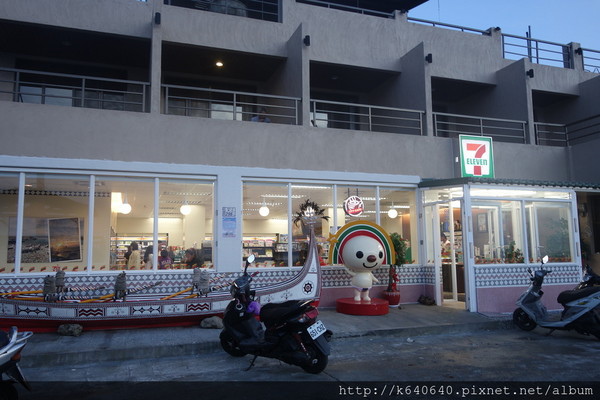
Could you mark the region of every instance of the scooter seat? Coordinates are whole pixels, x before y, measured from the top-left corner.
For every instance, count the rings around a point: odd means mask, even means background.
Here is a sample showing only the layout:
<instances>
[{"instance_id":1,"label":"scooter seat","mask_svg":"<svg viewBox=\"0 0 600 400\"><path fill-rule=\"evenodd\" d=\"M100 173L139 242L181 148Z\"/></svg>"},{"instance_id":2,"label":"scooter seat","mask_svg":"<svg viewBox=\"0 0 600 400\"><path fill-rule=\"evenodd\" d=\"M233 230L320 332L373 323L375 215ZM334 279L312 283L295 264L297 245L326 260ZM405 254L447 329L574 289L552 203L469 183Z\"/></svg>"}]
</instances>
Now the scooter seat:
<instances>
[{"instance_id":1,"label":"scooter seat","mask_svg":"<svg viewBox=\"0 0 600 400\"><path fill-rule=\"evenodd\" d=\"M568 303L572 301L587 297L597 292L600 292L600 286L593 287L586 287L588 288L570 290L561 292L557 298L558 302L563 305Z\"/></svg>"},{"instance_id":2,"label":"scooter seat","mask_svg":"<svg viewBox=\"0 0 600 400\"><path fill-rule=\"evenodd\" d=\"M261 307L260 316L261 321L266 322L279 321L290 316L300 312L306 308L306 305L310 303L310 301L300 300L291 300L281 303L269 303Z\"/></svg>"}]
</instances>

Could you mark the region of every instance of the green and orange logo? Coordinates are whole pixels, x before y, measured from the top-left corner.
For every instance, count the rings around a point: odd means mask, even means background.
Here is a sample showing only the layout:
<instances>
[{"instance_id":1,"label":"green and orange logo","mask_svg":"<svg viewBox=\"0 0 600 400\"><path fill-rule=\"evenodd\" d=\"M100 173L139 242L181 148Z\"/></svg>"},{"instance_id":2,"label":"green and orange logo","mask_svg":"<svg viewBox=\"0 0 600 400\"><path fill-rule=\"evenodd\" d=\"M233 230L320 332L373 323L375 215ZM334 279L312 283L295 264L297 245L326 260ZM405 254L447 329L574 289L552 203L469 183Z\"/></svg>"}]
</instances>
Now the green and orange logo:
<instances>
[{"instance_id":1,"label":"green and orange logo","mask_svg":"<svg viewBox=\"0 0 600 400\"><path fill-rule=\"evenodd\" d=\"M492 147L492 138L475 136L460 135L459 139L460 143L461 173L461 177L477 177L494 178L493 148Z\"/></svg>"}]
</instances>

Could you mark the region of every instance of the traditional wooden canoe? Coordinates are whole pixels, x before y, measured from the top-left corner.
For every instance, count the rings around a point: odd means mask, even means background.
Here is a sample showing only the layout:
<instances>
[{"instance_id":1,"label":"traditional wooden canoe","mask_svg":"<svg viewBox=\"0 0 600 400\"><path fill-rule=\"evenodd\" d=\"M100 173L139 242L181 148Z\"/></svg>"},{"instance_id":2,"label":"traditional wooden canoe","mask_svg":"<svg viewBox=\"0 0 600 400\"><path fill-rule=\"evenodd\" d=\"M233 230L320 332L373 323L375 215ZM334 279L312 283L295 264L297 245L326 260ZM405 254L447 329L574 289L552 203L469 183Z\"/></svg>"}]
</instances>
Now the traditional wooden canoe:
<instances>
[{"instance_id":1,"label":"traditional wooden canoe","mask_svg":"<svg viewBox=\"0 0 600 400\"><path fill-rule=\"evenodd\" d=\"M80 324L86 329L121 329L139 327L178 326L194 325L204 318L215 315L221 315L230 300L229 287L235 278L241 274L219 274L212 272L210 290L206 293L198 293L192 284L193 274L185 275L175 274L181 289L168 294L159 291L162 286L174 287L173 282L164 281L168 273L139 274L133 275L139 283L135 286L129 285L127 290L119 296L113 289L113 285L97 285L95 281L88 284L69 285L70 276L66 278L65 291L51 296L42 296L42 290L30 290L0 293L0 323L5 326L16 326L21 330L30 330L35 332L54 331L62 324ZM259 302L263 304L294 299L314 299L317 303L320 299L322 285L320 264L314 234L311 230L307 260L302 268L280 268L275 271L259 271L252 284ZM89 294L83 295L75 295L78 289ZM114 276L108 277L114 281ZM80 280L86 277L76 277ZM90 295L94 291L99 293Z\"/></svg>"}]
</instances>

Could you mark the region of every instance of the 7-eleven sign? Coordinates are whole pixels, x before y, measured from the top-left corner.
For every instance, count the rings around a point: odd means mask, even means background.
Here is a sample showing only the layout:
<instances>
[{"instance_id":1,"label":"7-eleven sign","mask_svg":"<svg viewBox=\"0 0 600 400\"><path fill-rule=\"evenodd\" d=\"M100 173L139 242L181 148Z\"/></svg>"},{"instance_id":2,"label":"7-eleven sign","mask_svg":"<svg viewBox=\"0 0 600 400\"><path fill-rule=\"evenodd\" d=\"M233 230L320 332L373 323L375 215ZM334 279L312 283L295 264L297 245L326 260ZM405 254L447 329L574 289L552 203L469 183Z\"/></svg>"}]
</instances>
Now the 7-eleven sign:
<instances>
[{"instance_id":1,"label":"7-eleven sign","mask_svg":"<svg viewBox=\"0 0 600 400\"><path fill-rule=\"evenodd\" d=\"M492 138L488 137L460 135L459 138L460 145L461 173L461 177L477 177L494 178L493 150L492 147Z\"/></svg>"}]
</instances>

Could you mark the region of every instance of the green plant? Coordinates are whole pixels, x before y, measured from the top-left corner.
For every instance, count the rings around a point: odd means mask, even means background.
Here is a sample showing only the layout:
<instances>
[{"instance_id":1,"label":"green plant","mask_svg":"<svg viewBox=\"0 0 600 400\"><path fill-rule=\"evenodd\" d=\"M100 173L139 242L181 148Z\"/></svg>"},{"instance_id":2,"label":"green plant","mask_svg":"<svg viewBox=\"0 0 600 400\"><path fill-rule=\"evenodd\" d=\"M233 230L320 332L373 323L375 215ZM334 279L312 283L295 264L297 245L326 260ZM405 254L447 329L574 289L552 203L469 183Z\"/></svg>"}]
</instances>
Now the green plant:
<instances>
[{"instance_id":1,"label":"green plant","mask_svg":"<svg viewBox=\"0 0 600 400\"><path fill-rule=\"evenodd\" d=\"M508 247L505 252L505 263L523 263L524 261L524 257L522 252L520 249L516 248L516 244L515 241L511 241Z\"/></svg>"},{"instance_id":2,"label":"green plant","mask_svg":"<svg viewBox=\"0 0 600 400\"><path fill-rule=\"evenodd\" d=\"M395 232L390 235L395 254L395 264L390 264L388 278L388 285L386 291L397 291L397 283L399 280L397 270L397 268L401 266L406 263L407 241L401 237L398 233Z\"/></svg>"}]
</instances>

